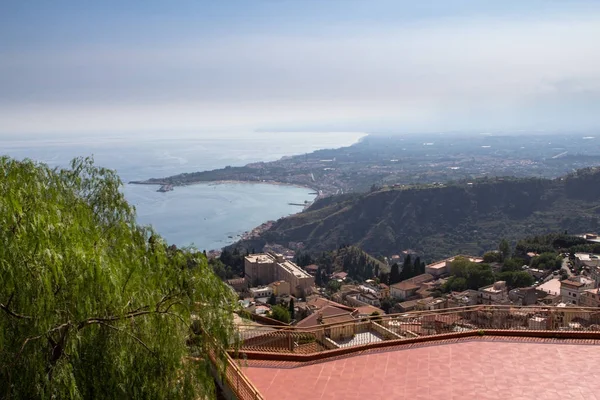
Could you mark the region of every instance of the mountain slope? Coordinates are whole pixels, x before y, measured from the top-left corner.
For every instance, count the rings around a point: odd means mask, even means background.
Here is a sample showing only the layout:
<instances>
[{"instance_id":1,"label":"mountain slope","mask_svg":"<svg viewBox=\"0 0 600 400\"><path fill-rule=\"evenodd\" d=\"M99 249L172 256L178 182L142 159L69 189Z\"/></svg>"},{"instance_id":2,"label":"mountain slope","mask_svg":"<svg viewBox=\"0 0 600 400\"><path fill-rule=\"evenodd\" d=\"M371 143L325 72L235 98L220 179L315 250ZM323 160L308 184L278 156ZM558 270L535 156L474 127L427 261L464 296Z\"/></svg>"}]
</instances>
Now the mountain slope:
<instances>
[{"instance_id":1,"label":"mountain slope","mask_svg":"<svg viewBox=\"0 0 600 400\"><path fill-rule=\"evenodd\" d=\"M286 245L290 242L302 242L308 252L331 250L345 244L354 244L375 255L389 255L408 248L422 252L430 260L461 252L478 253L495 248L500 238L516 239L534 234L557 230L575 232L598 230L598 215L600 211L600 169L589 168L555 180L532 178L526 179L496 178L435 187L389 188L361 195L356 194L330 198L317 202L305 212L281 219L260 237L260 242Z\"/></svg>"}]
</instances>

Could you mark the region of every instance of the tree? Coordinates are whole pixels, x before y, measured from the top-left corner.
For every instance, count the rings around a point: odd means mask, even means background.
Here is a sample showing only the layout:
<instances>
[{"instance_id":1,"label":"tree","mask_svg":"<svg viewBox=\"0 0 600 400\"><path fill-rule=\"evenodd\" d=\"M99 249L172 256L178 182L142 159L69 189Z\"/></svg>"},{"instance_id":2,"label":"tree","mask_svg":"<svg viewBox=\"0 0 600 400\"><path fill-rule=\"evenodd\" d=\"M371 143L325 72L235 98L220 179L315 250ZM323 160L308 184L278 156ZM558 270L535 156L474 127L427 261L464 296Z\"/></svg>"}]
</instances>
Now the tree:
<instances>
[{"instance_id":1,"label":"tree","mask_svg":"<svg viewBox=\"0 0 600 400\"><path fill-rule=\"evenodd\" d=\"M341 283L334 279L331 279L327 284L327 289L333 293L334 293L340 290L342 284Z\"/></svg>"},{"instance_id":2,"label":"tree","mask_svg":"<svg viewBox=\"0 0 600 400\"><path fill-rule=\"evenodd\" d=\"M290 313L287 309L280 305L276 305L272 307L271 314L271 318L286 323L290 323L291 319Z\"/></svg>"},{"instance_id":3,"label":"tree","mask_svg":"<svg viewBox=\"0 0 600 400\"><path fill-rule=\"evenodd\" d=\"M391 268L391 270L389 276L389 285L394 284L400 282L400 272L398 263L394 263Z\"/></svg>"},{"instance_id":4,"label":"tree","mask_svg":"<svg viewBox=\"0 0 600 400\"><path fill-rule=\"evenodd\" d=\"M323 275L321 267L319 266L317 269L317 271L315 277L315 285L319 287L323 286Z\"/></svg>"},{"instance_id":5,"label":"tree","mask_svg":"<svg viewBox=\"0 0 600 400\"><path fill-rule=\"evenodd\" d=\"M273 306L277 304L277 300L275 295L276 294L272 293L269 298L268 303L268 304L273 305Z\"/></svg>"},{"instance_id":6,"label":"tree","mask_svg":"<svg viewBox=\"0 0 600 400\"><path fill-rule=\"evenodd\" d=\"M507 285L510 289L516 288L527 287L532 286L534 282L534 278L530 274L525 271L505 271L507 272L502 272L497 275L496 280L506 281Z\"/></svg>"},{"instance_id":7,"label":"tree","mask_svg":"<svg viewBox=\"0 0 600 400\"><path fill-rule=\"evenodd\" d=\"M487 263L491 263L500 262L502 261L502 254L498 251L489 251L491 252L486 252L483 256L483 261Z\"/></svg>"},{"instance_id":8,"label":"tree","mask_svg":"<svg viewBox=\"0 0 600 400\"><path fill-rule=\"evenodd\" d=\"M416 275L414 268L412 263L410 254L409 253L404 260L401 273L400 274L400 281L402 281L411 278Z\"/></svg>"},{"instance_id":9,"label":"tree","mask_svg":"<svg viewBox=\"0 0 600 400\"><path fill-rule=\"evenodd\" d=\"M209 350L218 356L234 341L233 310L236 301L230 290L213 273L202 253L186 249L168 249L164 241L148 227L137 226L134 209L125 200L120 188L121 182L113 171L94 167L92 159L75 159L69 170L54 170L31 161L16 161L3 156L0 161L0 336L0 397L17 398L202 398L215 396L208 355Z\"/></svg>"},{"instance_id":10,"label":"tree","mask_svg":"<svg viewBox=\"0 0 600 400\"><path fill-rule=\"evenodd\" d=\"M467 284L467 280L463 277L461 277L451 276L444 285L444 290L447 292L452 291L461 292L467 289L468 288Z\"/></svg>"},{"instance_id":11,"label":"tree","mask_svg":"<svg viewBox=\"0 0 600 400\"><path fill-rule=\"evenodd\" d=\"M504 260L510 257L510 246L509 242L505 239L502 239L499 244L499 252L500 252L502 256L502 260Z\"/></svg>"},{"instance_id":12,"label":"tree","mask_svg":"<svg viewBox=\"0 0 600 400\"><path fill-rule=\"evenodd\" d=\"M510 259L505 259L503 264L502 267L502 272L513 271L520 271L523 265L527 264L526 263L525 261L519 258L508 258Z\"/></svg>"},{"instance_id":13,"label":"tree","mask_svg":"<svg viewBox=\"0 0 600 400\"><path fill-rule=\"evenodd\" d=\"M420 257L416 257L413 266L414 276L422 274L426 273L425 272L425 263L421 262Z\"/></svg>"},{"instance_id":14,"label":"tree","mask_svg":"<svg viewBox=\"0 0 600 400\"><path fill-rule=\"evenodd\" d=\"M291 298L289 304L289 313L292 320L295 318L295 311L294 300L295 299Z\"/></svg>"}]
</instances>

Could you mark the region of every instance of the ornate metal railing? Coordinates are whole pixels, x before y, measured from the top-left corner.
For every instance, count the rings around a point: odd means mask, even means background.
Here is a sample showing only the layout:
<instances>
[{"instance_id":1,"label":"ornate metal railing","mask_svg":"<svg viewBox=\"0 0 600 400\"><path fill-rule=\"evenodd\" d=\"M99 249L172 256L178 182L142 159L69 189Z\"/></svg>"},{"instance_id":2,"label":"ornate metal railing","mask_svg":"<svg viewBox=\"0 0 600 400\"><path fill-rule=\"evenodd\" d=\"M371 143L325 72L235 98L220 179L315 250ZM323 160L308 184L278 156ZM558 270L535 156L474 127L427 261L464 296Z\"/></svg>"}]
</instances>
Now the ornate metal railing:
<instances>
[{"instance_id":1,"label":"ornate metal railing","mask_svg":"<svg viewBox=\"0 0 600 400\"><path fill-rule=\"evenodd\" d=\"M450 334L503 333L523 336L540 335L540 331L557 332L600 332L600 308L565 307L490 306L480 305L460 308L405 313L362 318L350 323L333 324L307 328L272 326L244 326L240 328L241 346L240 353L316 354L338 349L363 348L370 345L398 344L407 341Z\"/></svg>"}]
</instances>

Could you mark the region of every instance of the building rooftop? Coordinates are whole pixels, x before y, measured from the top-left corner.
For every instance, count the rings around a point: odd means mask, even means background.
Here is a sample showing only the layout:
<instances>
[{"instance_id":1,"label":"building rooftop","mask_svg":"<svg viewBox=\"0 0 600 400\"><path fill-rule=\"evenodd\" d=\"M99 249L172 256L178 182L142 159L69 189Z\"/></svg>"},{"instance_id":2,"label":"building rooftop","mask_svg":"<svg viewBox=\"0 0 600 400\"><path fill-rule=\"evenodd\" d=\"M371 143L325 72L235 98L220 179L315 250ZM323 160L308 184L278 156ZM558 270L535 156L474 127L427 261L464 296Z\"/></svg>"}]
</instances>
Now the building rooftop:
<instances>
[{"instance_id":1,"label":"building rooftop","mask_svg":"<svg viewBox=\"0 0 600 400\"><path fill-rule=\"evenodd\" d=\"M356 319L352 316L352 312L335 306L328 305L324 307L298 322L296 325L297 328L308 328L318 326L324 324L330 324L348 322L352 322Z\"/></svg>"},{"instance_id":2,"label":"building rooftop","mask_svg":"<svg viewBox=\"0 0 600 400\"><path fill-rule=\"evenodd\" d=\"M447 265L448 260L445 260L441 261L428 265L427 266L428 269L433 269L435 270L440 269L444 269L448 266Z\"/></svg>"},{"instance_id":3,"label":"building rooftop","mask_svg":"<svg viewBox=\"0 0 600 400\"><path fill-rule=\"evenodd\" d=\"M376 307L369 305L364 305L366 306L357 307L356 310L358 315L370 315L376 312L381 315L385 314L385 311L377 307Z\"/></svg>"},{"instance_id":4,"label":"building rooftop","mask_svg":"<svg viewBox=\"0 0 600 400\"><path fill-rule=\"evenodd\" d=\"M391 285L391 287L400 290L412 290L417 289L420 287L414 283L407 280Z\"/></svg>"},{"instance_id":5,"label":"building rooftop","mask_svg":"<svg viewBox=\"0 0 600 400\"><path fill-rule=\"evenodd\" d=\"M585 286L585 284L584 283L580 281L576 281L568 279L561 281L561 285L565 286L569 286L575 288L579 288Z\"/></svg>"},{"instance_id":6,"label":"building rooftop","mask_svg":"<svg viewBox=\"0 0 600 400\"><path fill-rule=\"evenodd\" d=\"M279 265L294 275L298 278L309 278L312 276L292 262L291 262L287 260L286 261L279 263Z\"/></svg>"},{"instance_id":7,"label":"building rooftop","mask_svg":"<svg viewBox=\"0 0 600 400\"><path fill-rule=\"evenodd\" d=\"M406 281L411 282L418 285L432 280L434 279L433 275L426 273L425 273L413 277L406 280Z\"/></svg>"},{"instance_id":8,"label":"building rooftop","mask_svg":"<svg viewBox=\"0 0 600 400\"><path fill-rule=\"evenodd\" d=\"M547 293L552 295L556 295L560 294L561 281L557 278L554 278L538 286L537 289L541 290Z\"/></svg>"},{"instance_id":9,"label":"building rooftop","mask_svg":"<svg viewBox=\"0 0 600 400\"><path fill-rule=\"evenodd\" d=\"M408 345L359 353L351 356L311 363L253 360L248 360L243 372L267 400L274 399L304 400L309 399L493 399L503 398L518 399L542 398L547 399L597 399L597 393L600 370L592 367L600 357L600 348L595 341L557 341L553 339L483 338L430 342L419 345ZM533 363L522 362L525 353ZM541 364L552 368L538 368ZM580 378L585 372L585 379Z\"/></svg>"},{"instance_id":10,"label":"building rooftop","mask_svg":"<svg viewBox=\"0 0 600 400\"><path fill-rule=\"evenodd\" d=\"M481 291L494 294L499 293L506 291L506 282L502 281L498 281L491 285L486 286L479 289Z\"/></svg>"},{"instance_id":11,"label":"building rooftop","mask_svg":"<svg viewBox=\"0 0 600 400\"><path fill-rule=\"evenodd\" d=\"M253 263L271 263L275 262L275 260L271 255L267 254L254 254L244 257L248 260Z\"/></svg>"}]
</instances>

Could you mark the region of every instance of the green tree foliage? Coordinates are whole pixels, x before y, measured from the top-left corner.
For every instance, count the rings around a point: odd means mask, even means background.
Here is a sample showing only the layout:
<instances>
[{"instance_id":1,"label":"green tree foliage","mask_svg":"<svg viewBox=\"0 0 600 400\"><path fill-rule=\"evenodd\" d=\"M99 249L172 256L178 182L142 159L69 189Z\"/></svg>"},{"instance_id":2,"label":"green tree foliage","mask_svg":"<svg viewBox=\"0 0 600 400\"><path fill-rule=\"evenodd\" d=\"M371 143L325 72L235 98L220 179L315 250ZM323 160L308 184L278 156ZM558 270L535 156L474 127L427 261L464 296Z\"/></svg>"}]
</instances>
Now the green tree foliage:
<instances>
[{"instance_id":1,"label":"green tree foliage","mask_svg":"<svg viewBox=\"0 0 600 400\"><path fill-rule=\"evenodd\" d=\"M502 262L502 255L500 252L496 251L489 251L491 252L487 252L483 255L483 259L485 263L489 263Z\"/></svg>"},{"instance_id":2,"label":"green tree foliage","mask_svg":"<svg viewBox=\"0 0 600 400\"><path fill-rule=\"evenodd\" d=\"M421 262L420 257L417 256L414 261L413 266L413 270L414 276L422 274L426 273L425 272L425 266L426 266L424 262Z\"/></svg>"},{"instance_id":3,"label":"green tree foliage","mask_svg":"<svg viewBox=\"0 0 600 400\"><path fill-rule=\"evenodd\" d=\"M462 257L458 257L454 259L450 265L450 272L453 277L458 278L465 278L466 288L476 290L484 286L494 283L494 275L491 268L488 264L472 262L466 258ZM452 282L449 281L447 288L451 288Z\"/></svg>"},{"instance_id":4,"label":"green tree foliage","mask_svg":"<svg viewBox=\"0 0 600 400\"><path fill-rule=\"evenodd\" d=\"M231 267L225 264L218 258L209 258L208 263L211 268L216 275L223 280L233 279L235 275Z\"/></svg>"},{"instance_id":5,"label":"green tree foliage","mask_svg":"<svg viewBox=\"0 0 600 400\"><path fill-rule=\"evenodd\" d=\"M414 277L416 274L413 263L412 262L410 254L405 257L400 275L400 281L404 281L405 280Z\"/></svg>"},{"instance_id":6,"label":"green tree foliage","mask_svg":"<svg viewBox=\"0 0 600 400\"><path fill-rule=\"evenodd\" d=\"M313 264L314 262L311 255L308 253L299 252L294 256L294 261L298 266L303 267Z\"/></svg>"},{"instance_id":7,"label":"green tree foliage","mask_svg":"<svg viewBox=\"0 0 600 400\"><path fill-rule=\"evenodd\" d=\"M461 277L451 276L444 285L443 289L447 292L453 291L460 292L465 290L468 288L467 281L464 277Z\"/></svg>"},{"instance_id":8,"label":"green tree foliage","mask_svg":"<svg viewBox=\"0 0 600 400\"><path fill-rule=\"evenodd\" d=\"M295 317L295 309L294 300L295 299L291 298L289 304L289 312L291 319L294 319Z\"/></svg>"},{"instance_id":9,"label":"green tree foliage","mask_svg":"<svg viewBox=\"0 0 600 400\"><path fill-rule=\"evenodd\" d=\"M273 306L277 304L277 300L275 294L272 293L269 298L268 303L268 304L273 305Z\"/></svg>"},{"instance_id":10,"label":"green tree foliage","mask_svg":"<svg viewBox=\"0 0 600 400\"><path fill-rule=\"evenodd\" d=\"M496 275L496 281L505 281L509 289L532 286L534 283L534 278L530 274L525 271L505 271L500 273Z\"/></svg>"},{"instance_id":11,"label":"green tree foliage","mask_svg":"<svg viewBox=\"0 0 600 400\"><path fill-rule=\"evenodd\" d=\"M317 271L315 277L315 282L316 286L320 287L323 286L323 271L320 266L317 269Z\"/></svg>"},{"instance_id":12,"label":"green tree foliage","mask_svg":"<svg viewBox=\"0 0 600 400\"><path fill-rule=\"evenodd\" d=\"M248 251L241 250L236 246L233 250L223 249L223 250L219 258L220 261L231 270L234 276L243 276L244 272L244 257L248 255Z\"/></svg>"},{"instance_id":13,"label":"green tree foliage","mask_svg":"<svg viewBox=\"0 0 600 400\"><path fill-rule=\"evenodd\" d=\"M337 249L329 252L322 252L318 258L316 263L330 275L335 271L343 271L347 273L349 278L358 281L363 281L377 276L376 272L380 274L385 272L387 266L382 262L366 253L356 246L341 246Z\"/></svg>"},{"instance_id":14,"label":"green tree foliage","mask_svg":"<svg viewBox=\"0 0 600 400\"><path fill-rule=\"evenodd\" d=\"M526 265L526 263L523 259L517 258L510 258L505 260L504 261L501 271L503 272L514 271L521 271L523 265Z\"/></svg>"},{"instance_id":15,"label":"green tree foliage","mask_svg":"<svg viewBox=\"0 0 600 400\"><path fill-rule=\"evenodd\" d=\"M539 255L540 256L533 257L530 264L532 268L542 269L546 269L555 270L561 268L562 262L562 258L557 253L553 252L547 252Z\"/></svg>"},{"instance_id":16,"label":"green tree foliage","mask_svg":"<svg viewBox=\"0 0 600 400\"><path fill-rule=\"evenodd\" d=\"M330 292L334 293L340 290L342 284L336 280L332 279L327 284L327 288Z\"/></svg>"},{"instance_id":17,"label":"green tree foliage","mask_svg":"<svg viewBox=\"0 0 600 400\"><path fill-rule=\"evenodd\" d=\"M171 249L150 228L137 226L134 211L119 190L121 182L113 171L94 167L90 159L76 159L68 170L52 170L46 166L29 161L20 162L4 157L0 162L0 398L206 398L215 395L206 354L211 349L218 354L234 340L232 315L235 299L231 292L213 273L202 253ZM189 355L198 357L199 362L188 359Z\"/></svg>"},{"instance_id":18,"label":"green tree foliage","mask_svg":"<svg viewBox=\"0 0 600 400\"><path fill-rule=\"evenodd\" d=\"M509 242L505 239L502 239L499 244L499 248L498 249L502 257L502 260L508 259L510 256L511 250Z\"/></svg>"},{"instance_id":19,"label":"green tree foliage","mask_svg":"<svg viewBox=\"0 0 600 400\"><path fill-rule=\"evenodd\" d=\"M391 270L389 276L389 285L394 284L400 282L401 277L400 274L400 268L398 264L399 263L394 263L391 268Z\"/></svg>"},{"instance_id":20,"label":"green tree foliage","mask_svg":"<svg viewBox=\"0 0 600 400\"><path fill-rule=\"evenodd\" d=\"M271 312L271 318L286 323L290 323L291 319L291 317L289 311L284 307L280 305L276 305L272 307Z\"/></svg>"}]
</instances>

